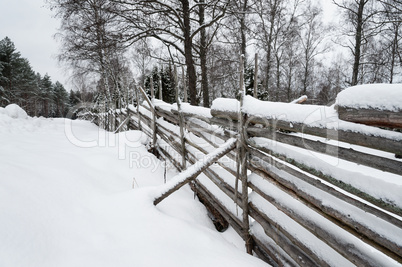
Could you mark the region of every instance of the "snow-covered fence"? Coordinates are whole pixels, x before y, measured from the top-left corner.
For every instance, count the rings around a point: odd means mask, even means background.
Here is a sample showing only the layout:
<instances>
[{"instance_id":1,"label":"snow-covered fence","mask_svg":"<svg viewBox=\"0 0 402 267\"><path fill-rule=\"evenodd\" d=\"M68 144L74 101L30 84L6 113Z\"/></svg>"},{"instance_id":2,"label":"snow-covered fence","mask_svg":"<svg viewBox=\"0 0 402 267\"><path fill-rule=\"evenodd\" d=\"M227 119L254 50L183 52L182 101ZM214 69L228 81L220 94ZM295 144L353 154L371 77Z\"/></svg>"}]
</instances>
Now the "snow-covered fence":
<instances>
[{"instance_id":1,"label":"snow-covered fence","mask_svg":"<svg viewBox=\"0 0 402 267\"><path fill-rule=\"evenodd\" d=\"M191 186L201 200L209 209L217 227L224 228L229 224L252 248L254 253L274 266L400 266L402 262L402 160L395 157L402 154L402 133L339 120L336 108L332 107L265 102L246 96L242 108L246 137L245 142L248 156L246 180L240 180L237 154L241 146L222 157L191 182ZM240 103L234 99L216 99L210 109L195 107L182 103L180 108L154 99L152 103L155 113L147 102L137 108L132 106L109 115L109 130L142 129L151 139L155 132L158 139L156 149L163 158L167 159L180 171L211 153L230 138L239 138L238 129ZM180 131L180 115L184 116L184 133ZM245 226L243 210L250 223ZM87 114L87 119L95 119L95 114ZM247 207L243 202L247 195Z\"/></svg>"}]
</instances>

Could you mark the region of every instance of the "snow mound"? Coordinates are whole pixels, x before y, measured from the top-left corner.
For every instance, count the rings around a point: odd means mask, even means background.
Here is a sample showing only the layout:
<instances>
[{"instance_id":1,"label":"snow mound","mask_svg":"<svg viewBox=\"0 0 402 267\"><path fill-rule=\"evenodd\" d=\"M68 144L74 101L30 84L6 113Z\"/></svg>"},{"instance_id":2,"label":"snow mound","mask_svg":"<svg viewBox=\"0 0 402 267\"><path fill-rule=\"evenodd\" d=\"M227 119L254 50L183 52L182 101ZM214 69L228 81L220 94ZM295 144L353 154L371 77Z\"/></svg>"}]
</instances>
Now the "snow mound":
<instances>
[{"instance_id":1,"label":"snow mound","mask_svg":"<svg viewBox=\"0 0 402 267\"><path fill-rule=\"evenodd\" d=\"M216 98L218 99L213 100L211 108L212 109L221 111L238 112L240 108L240 102L236 99L220 98Z\"/></svg>"},{"instance_id":2,"label":"snow mound","mask_svg":"<svg viewBox=\"0 0 402 267\"><path fill-rule=\"evenodd\" d=\"M369 109L385 110L398 112L398 111L402 110L402 84L368 84L364 85L361 85L350 87L346 89L339 93L336 99L337 106L348 107L358 109L364 108Z\"/></svg>"},{"instance_id":3,"label":"snow mound","mask_svg":"<svg viewBox=\"0 0 402 267\"><path fill-rule=\"evenodd\" d=\"M4 108L5 109L0 110L0 114L8 115L10 117L16 119L26 119L28 116L25 110L24 110L16 104L9 104L9 105Z\"/></svg>"}]
</instances>

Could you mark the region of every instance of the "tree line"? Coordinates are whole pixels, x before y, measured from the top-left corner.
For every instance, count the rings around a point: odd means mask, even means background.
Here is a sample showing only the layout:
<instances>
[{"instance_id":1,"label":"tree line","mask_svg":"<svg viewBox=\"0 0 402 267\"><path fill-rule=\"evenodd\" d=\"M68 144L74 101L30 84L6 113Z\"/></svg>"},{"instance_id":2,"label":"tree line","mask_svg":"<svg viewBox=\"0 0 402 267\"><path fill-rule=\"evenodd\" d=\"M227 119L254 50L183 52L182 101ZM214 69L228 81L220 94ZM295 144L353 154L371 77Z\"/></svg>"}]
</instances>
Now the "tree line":
<instances>
[{"instance_id":1,"label":"tree line","mask_svg":"<svg viewBox=\"0 0 402 267\"><path fill-rule=\"evenodd\" d=\"M90 88L95 92L94 101L98 107L119 107L134 101L134 86L141 86L149 90L151 82L156 91L163 90L166 100L173 101L174 86L187 89L190 104L209 106L213 98L220 97L235 97L238 92L239 80L239 57L244 54L245 86L250 93L256 82L259 99L287 102L303 94L323 105L334 100L337 93L345 87L366 83L393 83L402 81L401 31L402 15L402 0L332 0L331 4L343 15L339 24L324 23L321 1L307 0L152 0L145 1L123 0L48 0L50 8L54 10L63 23L58 34L63 48L58 59L72 68L78 88ZM257 70L254 66L256 52L258 60Z\"/></svg>"},{"instance_id":2,"label":"tree line","mask_svg":"<svg viewBox=\"0 0 402 267\"><path fill-rule=\"evenodd\" d=\"M17 50L10 38L6 37L0 41L0 106L7 106L8 104L15 103L21 107L31 116L58 117L65 117L71 105L71 101L77 101L75 96L70 100L70 96L60 82L53 83L48 73L43 76L39 73L33 70L28 60L22 56Z\"/></svg>"}]
</instances>

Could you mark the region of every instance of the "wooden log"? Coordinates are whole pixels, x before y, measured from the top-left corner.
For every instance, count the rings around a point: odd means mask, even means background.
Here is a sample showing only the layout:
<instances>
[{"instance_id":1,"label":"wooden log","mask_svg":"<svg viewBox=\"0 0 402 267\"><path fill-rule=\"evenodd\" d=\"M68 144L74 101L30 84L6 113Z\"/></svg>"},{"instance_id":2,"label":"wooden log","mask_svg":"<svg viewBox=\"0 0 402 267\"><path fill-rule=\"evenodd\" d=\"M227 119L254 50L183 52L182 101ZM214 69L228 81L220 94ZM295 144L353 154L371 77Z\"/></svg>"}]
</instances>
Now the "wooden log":
<instances>
[{"instance_id":1,"label":"wooden log","mask_svg":"<svg viewBox=\"0 0 402 267\"><path fill-rule=\"evenodd\" d=\"M210 198L203 193L199 190L198 191L196 186L197 182L196 180L189 183L191 188L195 193L201 203L205 206L208 211L208 214L210 218L215 226L215 227L219 232L223 232L226 231L230 224L229 223L221 213L215 208L213 204L211 204Z\"/></svg>"},{"instance_id":2,"label":"wooden log","mask_svg":"<svg viewBox=\"0 0 402 267\"><path fill-rule=\"evenodd\" d=\"M230 224L237 233L244 239L243 237L243 233L240 220L231 213L223 204L200 183L196 183L196 191L199 192L203 193L209 201L218 211Z\"/></svg>"},{"instance_id":3,"label":"wooden log","mask_svg":"<svg viewBox=\"0 0 402 267\"><path fill-rule=\"evenodd\" d=\"M399 245L379 234L365 225L364 223L354 219L347 214L328 205L326 205L319 199L314 196L309 194L302 190L292 183L269 171L267 166L263 166L264 164L262 160L257 159L252 157L252 165L256 166L260 165L261 170L266 173L268 177L260 173L258 175L272 181L289 194L292 195L317 212L350 233L361 239L372 246L398 261L402 262L401 253L401 249ZM252 185L251 187L260 193L261 190ZM359 208L366 204L360 203ZM315 184L320 185L320 182Z\"/></svg>"},{"instance_id":4,"label":"wooden log","mask_svg":"<svg viewBox=\"0 0 402 267\"><path fill-rule=\"evenodd\" d=\"M139 104L140 100L138 92L139 90L137 86L135 85L134 84L134 89L137 103L136 107L138 116L138 130L141 130L141 118L140 118L141 116L139 110L140 102Z\"/></svg>"},{"instance_id":5,"label":"wooden log","mask_svg":"<svg viewBox=\"0 0 402 267\"><path fill-rule=\"evenodd\" d=\"M238 112L229 111L225 111L213 109L211 109L211 114L214 118L218 118L223 119L229 121L237 121L239 118Z\"/></svg>"},{"instance_id":6,"label":"wooden log","mask_svg":"<svg viewBox=\"0 0 402 267\"><path fill-rule=\"evenodd\" d=\"M208 167L204 172L204 174L222 190L226 195L232 199L237 203L240 204L241 202L240 198L235 197L235 189L228 184L215 172ZM176 148L181 147L178 141L171 139L164 134L160 136L167 142L170 142L170 145L178 150L181 150ZM204 149L200 147L192 142L186 142L187 144L198 150L206 155L208 152ZM188 159L190 163L194 164L198 159L194 154L187 150L189 158ZM237 174L232 169L217 161L216 163L230 173L235 176ZM163 127L164 126L160 126L159 129L166 131L170 134L171 137L175 137L179 140L179 136Z\"/></svg>"},{"instance_id":7,"label":"wooden log","mask_svg":"<svg viewBox=\"0 0 402 267\"><path fill-rule=\"evenodd\" d=\"M402 148L402 142L400 141L373 135L366 135L361 133L343 130L322 128L310 126L305 124L259 117L248 117L248 124L260 124L264 126L291 132L297 132L326 138L367 147L392 153L397 154L401 154ZM210 113L218 118L225 118L229 126L231 119L235 121L238 120L238 113L221 111L212 109ZM218 122L214 117L211 122Z\"/></svg>"},{"instance_id":8,"label":"wooden log","mask_svg":"<svg viewBox=\"0 0 402 267\"><path fill-rule=\"evenodd\" d=\"M290 190L301 194L304 192L300 190L292 183L270 171L272 166L276 166L280 170L287 172L287 173L296 177L301 180L310 184L344 201L378 217L402 229L402 222L390 214L372 206L364 203L338 190L333 187L321 182L319 179L314 179L315 175L316 174L308 175L301 170L289 166L279 161L273 156L269 156L260 151L251 148L250 151L251 157L250 164L274 178L276 181L285 186ZM322 203L320 201L316 203L318 207L322 207ZM263 149L262 151L269 154L269 150ZM255 169L251 170L255 172ZM303 196L308 198L307 196Z\"/></svg>"},{"instance_id":9,"label":"wooden log","mask_svg":"<svg viewBox=\"0 0 402 267\"><path fill-rule=\"evenodd\" d=\"M211 123L210 118L203 116L199 114L190 113L182 111L182 115L183 115L185 119L196 118L203 121L207 123ZM173 109L172 108L171 112L173 115L178 116L179 114L177 110Z\"/></svg>"},{"instance_id":10,"label":"wooden log","mask_svg":"<svg viewBox=\"0 0 402 267\"><path fill-rule=\"evenodd\" d=\"M204 172L205 175L229 197L235 201L235 202L240 204L241 202L240 198L236 198L234 193L235 189L228 184L221 178L213 170L208 167ZM169 136L164 134L160 134L161 138L163 139L171 145L176 151L176 152L180 153L180 143L172 137L176 137L178 140L179 138L175 133L171 132ZM187 155L190 157L188 159L190 163L194 164L198 159L189 150ZM216 162L218 165L225 166L218 161ZM188 143L189 147L193 145L193 143ZM204 154L208 154L204 149ZM160 129L165 130L162 126ZM197 150L197 147L193 147L196 148ZM227 167L226 170L228 169Z\"/></svg>"},{"instance_id":11,"label":"wooden log","mask_svg":"<svg viewBox=\"0 0 402 267\"><path fill-rule=\"evenodd\" d=\"M302 96L290 102L292 104L301 104L306 101L307 101L308 97L305 95Z\"/></svg>"},{"instance_id":12,"label":"wooden log","mask_svg":"<svg viewBox=\"0 0 402 267\"><path fill-rule=\"evenodd\" d=\"M117 128L115 132L116 133L120 131L124 125L126 125L130 119L129 115L127 118L126 116L126 118Z\"/></svg>"},{"instance_id":13,"label":"wooden log","mask_svg":"<svg viewBox=\"0 0 402 267\"><path fill-rule=\"evenodd\" d=\"M172 113L168 113L166 110L159 108L161 107L156 106L156 112L159 117L163 117L164 119L170 123L175 124L173 125L178 125L179 123L179 121L177 117L174 117Z\"/></svg>"},{"instance_id":14,"label":"wooden log","mask_svg":"<svg viewBox=\"0 0 402 267\"><path fill-rule=\"evenodd\" d=\"M174 76L176 88L176 101L178 110L178 114L180 131L180 135L182 150L182 165L183 169L186 169L186 150L185 146L184 129L185 125L184 124L184 118L182 114L181 107L181 101L179 95L179 90L177 74L177 68L178 67L174 66Z\"/></svg>"},{"instance_id":15,"label":"wooden log","mask_svg":"<svg viewBox=\"0 0 402 267\"><path fill-rule=\"evenodd\" d=\"M325 225L322 225L314 221L307 215L299 213L298 210L291 209L282 202L269 195L265 192L256 186L250 183L250 188L252 188L255 193L257 193L285 214L308 230L317 237L337 251L340 254L355 264L359 266L378 266L378 265L373 258L370 258L371 255L365 255L364 251L361 251L359 246L355 246L355 243L351 243L338 237L338 235L326 229ZM314 213L313 209L311 213ZM397 246L393 248L397 249ZM378 234L376 235L380 238Z\"/></svg>"},{"instance_id":16,"label":"wooden log","mask_svg":"<svg viewBox=\"0 0 402 267\"><path fill-rule=\"evenodd\" d=\"M172 178L169 182L162 186L161 185L160 191L154 201L154 205L156 205L164 199L187 183L195 178L209 166L228 152L233 149L236 145L236 139L231 139L222 146L222 147L207 155L201 160L198 161L186 170Z\"/></svg>"},{"instance_id":17,"label":"wooden log","mask_svg":"<svg viewBox=\"0 0 402 267\"><path fill-rule=\"evenodd\" d=\"M250 216L256 220L263 228L266 234L275 241L278 246L282 248L293 260L301 266L320 266L320 264L315 262L313 259L302 250L290 239L277 229L275 225L272 225L268 217L261 213L251 202L249 208ZM322 266L328 266L325 262Z\"/></svg>"},{"instance_id":18,"label":"wooden log","mask_svg":"<svg viewBox=\"0 0 402 267\"><path fill-rule=\"evenodd\" d=\"M237 145L238 149L238 153L237 170L238 174L237 178L240 178L242 183L242 192L241 196L242 200L241 206L243 211L243 220L242 225L244 233L246 244L245 244L247 253L252 254L253 247L253 243L249 231L250 231L248 205L248 178L247 174L248 156L247 142L248 138L246 129L247 125L246 126L247 114L241 113L241 109L243 106L244 98L246 94L244 83L244 55L241 55L240 60L240 84L239 88L240 94L240 110L238 113L238 118L239 122L238 127L239 136ZM236 179L235 194L236 192L235 199L238 191L237 188L237 183L238 179Z\"/></svg>"},{"instance_id":19,"label":"wooden log","mask_svg":"<svg viewBox=\"0 0 402 267\"><path fill-rule=\"evenodd\" d=\"M267 138L276 141L298 147L321 153L329 155L341 159L385 171L400 175L402 172L402 163L399 161L361 152L350 148L345 148L340 146L336 146L313 140L283 133L270 128L247 127L247 131L250 136Z\"/></svg>"},{"instance_id":20,"label":"wooden log","mask_svg":"<svg viewBox=\"0 0 402 267\"><path fill-rule=\"evenodd\" d=\"M362 109L364 108L358 109L349 107L341 106L337 106L339 117L341 120L373 126L383 127L387 127L395 129L402 129L402 111L376 110L378 109Z\"/></svg>"},{"instance_id":21,"label":"wooden log","mask_svg":"<svg viewBox=\"0 0 402 267\"><path fill-rule=\"evenodd\" d=\"M253 232L252 235L255 245L254 251L258 257L268 263L272 266L283 266L298 267L299 265L291 259L289 255L278 246L274 244L269 243L264 241L265 239L270 238L263 232L264 237L257 235ZM272 243L276 242L272 240Z\"/></svg>"}]
</instances>

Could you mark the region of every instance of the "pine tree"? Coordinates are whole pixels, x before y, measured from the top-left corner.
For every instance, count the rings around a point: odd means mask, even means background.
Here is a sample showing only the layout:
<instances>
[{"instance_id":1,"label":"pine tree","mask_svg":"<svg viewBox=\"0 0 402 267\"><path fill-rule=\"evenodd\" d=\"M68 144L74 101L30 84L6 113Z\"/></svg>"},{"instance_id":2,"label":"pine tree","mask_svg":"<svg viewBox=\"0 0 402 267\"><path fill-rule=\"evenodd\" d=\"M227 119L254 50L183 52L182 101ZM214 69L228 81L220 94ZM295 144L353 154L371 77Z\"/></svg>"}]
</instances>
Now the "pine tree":
<instances>
[{"instance_id":1,"label":"pine tree","mask_svg":"<svg viewBox=\"0 0 402 267\"><path fill-rule=\"evenodd\" d=\"M57 81L54 85L53 95L54 99L53 99L55 106L55 116L58 117L64 117L67 113L69 105L69 96L63 85L59 82Z\"/></svg>"}]
</instances>

